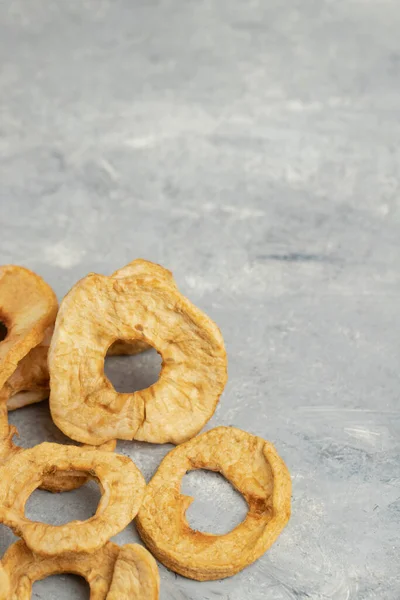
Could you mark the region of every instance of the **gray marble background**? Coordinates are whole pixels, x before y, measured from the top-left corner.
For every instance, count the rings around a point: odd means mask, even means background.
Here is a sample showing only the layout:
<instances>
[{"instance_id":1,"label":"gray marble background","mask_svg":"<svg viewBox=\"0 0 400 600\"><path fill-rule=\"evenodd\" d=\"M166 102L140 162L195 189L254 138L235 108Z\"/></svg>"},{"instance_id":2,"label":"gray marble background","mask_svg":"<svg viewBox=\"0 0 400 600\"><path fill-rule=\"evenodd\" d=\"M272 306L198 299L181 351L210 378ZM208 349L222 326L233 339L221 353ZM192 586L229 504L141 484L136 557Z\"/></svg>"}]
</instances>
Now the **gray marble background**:
<instances>
[{"instance_id":1,"label":"gray marble background","mask_svg":"<svg viewBox=\"0 0 400 600\"><path fill-rule=\"evenodd\" d=\"M161 600L398 600L400 596L399 553L400 525L400 328L399 324L400 262L400 6L397 0L146 0L0 0L0 262L22 264L40 273L62 297L76 280L91 271L108 274L140 255L171 268L182 291L213 318L223 330L229 357L229 382L210 426L230 423L273 441L289 466L293 479L293 518L279 540L261 560L232 579L201 584L178 577L161 567ZM195 528L222 533L238 523L246 512L243 500L218 476L200 472L186 476L182 488L196 497L188 518ZM100 496L94 483L74 493L55 496L35 491L26 510L30 517L59 523L93 514ZM128 390L152 383L158 374L157 354L107 360L106 370L117 387ZM44 440L65 440L49 419L47 403L15 412L10 419L20 429L21 445L29 446ZM33 599L87 599L88 591L81 579L60 575L35 584ZM131 456L149 479L169 447L123 442L118 450ZM7 528L0 527L0 553L14 539ZM137 539L132 524L116 538L122 543Z\"/></svg>"}]
</instances>

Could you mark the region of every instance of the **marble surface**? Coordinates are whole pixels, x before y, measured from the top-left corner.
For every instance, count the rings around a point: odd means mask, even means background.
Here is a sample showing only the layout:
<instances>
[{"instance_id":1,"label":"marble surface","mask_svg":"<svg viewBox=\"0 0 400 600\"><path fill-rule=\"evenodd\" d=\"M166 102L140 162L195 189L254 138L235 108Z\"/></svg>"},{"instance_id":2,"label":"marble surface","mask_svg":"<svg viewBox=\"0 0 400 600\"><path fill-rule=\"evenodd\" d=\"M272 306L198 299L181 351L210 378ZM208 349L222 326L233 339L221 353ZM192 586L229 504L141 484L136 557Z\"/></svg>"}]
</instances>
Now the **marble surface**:
<instances>
[{"instance_id":1,"label":"marble surface","mask_svg":"<svg viewBox=\"0 0 400 600\"><path fill-rule=\"evenodd\" d=\"M397 600L400 596L399 545L400 537L400 352L399 331L400 257L400 42L400 6L396 0L246 0L214 1L152 0L0 0L0 262L22 264L40 273L62 297L76 280L91 271L110 273L138 256L159 262L172 270L182 291L216 321L223 331L229 356L229 381L210 426L233 424L273 441L290 468L293 480L293 517L276 544L261 560L230 580L207 583L191 582L161 568L161 600ZM217 474L198 473L187 475L182 486L196 497L188 517L192 526L221 534L240 521L246 510L243 500ZM55 523L91 516L100 498L95 484L73 493L55 496L35 491L27 507L27 515ZM106 370L117 387L149 385L158 375L157 356L151 353L142 357L107 360ZM44 440L65 440L49 419L47 403L14 412L10 420L20 428L20 445L29 446ZM33 599L87 599L85 584L71 576L57 576L35 584ZM118 449L132 457L148 479L169 447L123 442ZM10 530L0 526L0 553L13 540ZM133 524L116 538L121 543L137 539Z\"/></svg>"}]
</instances>

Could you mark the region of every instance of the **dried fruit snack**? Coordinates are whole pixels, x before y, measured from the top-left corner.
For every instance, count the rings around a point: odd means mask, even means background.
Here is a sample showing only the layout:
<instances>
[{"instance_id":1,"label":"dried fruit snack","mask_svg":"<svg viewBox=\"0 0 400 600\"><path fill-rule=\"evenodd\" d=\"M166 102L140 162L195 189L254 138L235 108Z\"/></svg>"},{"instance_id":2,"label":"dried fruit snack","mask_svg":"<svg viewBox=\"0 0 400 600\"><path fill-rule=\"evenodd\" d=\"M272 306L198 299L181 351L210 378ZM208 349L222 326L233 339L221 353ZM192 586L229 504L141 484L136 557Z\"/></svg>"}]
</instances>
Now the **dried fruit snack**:
<instances>
[{"instance_id":1,"label":"dried fruit snack","mask_svg":"<svg viewBox=\"0 0 400 600\"><path fill-rule=\"evenodd\" d=\"M131 544L120 547L110 542L106 543L101 549L92 554L70 554L48 558L34 554L23 541L18 541L8 548L0 564L0 600L30 600L34 582L55 574L70 573L82 576L89 583L91 600L159 600L159 575L156 561L141 545Z\"/></svg>"},{"instance_id":2,"label":"dried fruit snack","mask_svg":"<svg viewBox=\"0 0 400 600\"><path fill-rule=\"evenodd\" d=\"M169 271L148 261L137 260L110 277L90 274L75 285L61 303L50 348L48 361L51 380L50 408L54 422L68 436L80 442L97 445L114 438L139 440L156 443L179 443L193 437L211 417L226 383L227 367L225 347L218 327L203 313L180 294ZM154 347L163 358L159 380L149 388L132 393L118 393L104 374L104 358L108 348L117 340L132 341L138 340Z\"/></svg>"},{"instance_id":3,"label":"dried fruit snack","mask_svg":"<svg viewBox=\"0 0 400 600\"><path fill-rule=\"evenodd\" d=\"M44 341L47 331L54 323L58 308L57 299L52 289L40 276L25 268L13 265L0 266L0 441L8 437L9 433L7 414L7 403L15 388L19 386L21 371L14 376L18 370L19 364L33 349ZM23 374L26 369L22 366Z\"/></svg>"},{"instance_id":4,"label":"dried fruit snack","mask_svg":"<svg viewBox=\"0 0 400 600\"><path fill-rule=\"evenodd\" d=\"M19 266L10 265L0 267L0 320L2 324L2 340L0 344L0 390L15 370L20 360L27 355L29 351L40 343L43 339L47 328L54 323L58 306L56 297L52 289L41 277L25 268Z\"/></svg>"},{"instance_id":5,"label":"dried fruit snack","mask_svg":"<svg viewBox=\"0 0 400 600\"><path fill-rule=\"evenodd\" d=\"M15 533L23 538L29 548L33 551L44 556L54 556L70 552L94 552L131 522L140 507L145 487L145 481L140 471L128 457L108 452L48 443L43 443L30 449L15 453L7 462L0 467L0 522L12 528ZM86 521L76 521L59 526L54 526L32 521L25 517L24 512L25 503L33 491L41 485L45 477L52 475L58 471L72 473L86 473L98 481L102 494L96 514Z\"/></svg>"},{"instance_id":6,"label":"dried fruit snack","mask_svg":"<svg viewBox=\"0 0 400 600\"><path fill-rule=\"evenodd\" d=\"M219 579L233 575L255 561L274 543L290 518L291 481L287 468L271 443L233 427L217 427L173 449L164 459L147 487L144 499L136 520L138 530L144 542L157 559L170 569L184 576L201 581ZM194 499L180 494L181 478L192 469L205 469L221 472L244 497L248 505L248 513L244 521L226 535L215 535L192 530L185 517L185 512Z\"/></svg>"},{"instance_id":7,"label":"dried fruit snack","mask_svg":"<svg viewBox=\"0 0 400 600\"><path fill-rule=\"evenodd\" d=\"M14 410L43 400L49 396L49 375L47 363L47 358L49 346L53 331L53 325L46 330L43 340L36 346L29 351L19 362L15 370L0 390L0 402L6 402L8 411Z\"/></svg>"}]
</instances>

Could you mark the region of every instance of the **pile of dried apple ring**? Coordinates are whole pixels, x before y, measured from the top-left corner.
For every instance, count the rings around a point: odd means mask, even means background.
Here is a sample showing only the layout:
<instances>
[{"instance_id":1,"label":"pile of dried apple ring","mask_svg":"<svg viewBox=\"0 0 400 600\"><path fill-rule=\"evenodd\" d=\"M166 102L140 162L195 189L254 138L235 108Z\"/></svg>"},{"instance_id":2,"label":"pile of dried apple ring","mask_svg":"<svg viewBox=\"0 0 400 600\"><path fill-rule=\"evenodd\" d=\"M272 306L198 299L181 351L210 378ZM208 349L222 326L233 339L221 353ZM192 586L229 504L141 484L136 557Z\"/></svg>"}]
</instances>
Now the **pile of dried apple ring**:
<instances>
[{"instance_id":1,"label":"pile of dried apple ring","mask_svg":"<svg viewBox=\"0 0 400 600\"><path fill-rule=\"evenodd\" d=\"M22 539L11 546L0 561L0 600L29 600L33 582L56 573L74 573L83 576L89 583L92 599L156 599L159 595L159 572L153 556L178 574L201 581L232 576L260 557L272 545L289 520L291 484L287 468L271 443L233 427L218 427L197 435L213 414L227 379L227 359L222 335L215 323L180 293L170 272L157 264L138 259L108 277L91 273L76 283L59 306L54 292L42 278L25 268L11 265L0 268L0 521ZM221 472L244 497L249 509L244 521L224 536L191 530L184 514L193 499L180 493L181 479L189 470L204 469ZM37 487L57 493L78 488L90 478L97 480L103 493L94 517L57 526L32 521L24 515L25 502ZM105 354L135 354L153 346L163 359L159 380L146 389L130 393L118 393L103 372ZM26 450L12 443L16 431L8 422L8 412L49 397L53 423L81 446L43 443ZM114 453L117 439L177 445L164 459L148 485L131 458ZM134 519L145 546L130 544L120 547L108 541Z\"/></svg>"}]
</instances>

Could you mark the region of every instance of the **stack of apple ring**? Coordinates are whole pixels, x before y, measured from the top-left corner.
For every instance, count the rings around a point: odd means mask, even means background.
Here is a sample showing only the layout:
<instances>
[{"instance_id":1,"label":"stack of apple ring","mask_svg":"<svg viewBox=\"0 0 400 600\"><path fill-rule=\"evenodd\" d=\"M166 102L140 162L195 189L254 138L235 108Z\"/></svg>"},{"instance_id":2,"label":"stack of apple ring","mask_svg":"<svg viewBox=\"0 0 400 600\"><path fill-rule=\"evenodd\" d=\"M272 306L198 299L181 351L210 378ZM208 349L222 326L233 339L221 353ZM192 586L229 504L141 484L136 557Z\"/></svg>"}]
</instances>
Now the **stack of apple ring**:
<instances>
[{"instance_id":1,"label":"stack of apple ring","mask_svg":"<svg viewBox=\"0 0 400 600\"><path fill-rule=\"evenodd\" d=\"M9 548L0 562L0 600L30 599L33 582L55 573L77 573L88 581L93 599L159 598L159 574L154 557L178 574L201 581L230 577L258 559L275 541L290 517L291 480L286 466L271 443L233 427L219 427L197 435L212 416L227 381L227 359L222 335L215 323L180 293L170 271L146 260L136 260L108 277L91 273L74 285L59 307L54 293L41 277L24 268L15 266L0 267L0 521L22 539ZM193 499L180 494L182 476L193 469L205 469L221 472L244 497L249 508L245 520L228 534L216 535L191 530L184 514ZM95 515L87 520L53 526L29 520L24 513L25 503L37 487L56 493L80 487L89 477L99 483L103 494ZM163 359L159 380L148 388L132 393L118 393L104 374L105 354L134 354L153 346ZM67 436L83 445L40 444L26 450L12 443L16 430L8 424L8 412L49 397L52 420ZM131 458L114 453L117 439L178 445L166 456L148 485ZM139 545L118 546L109 540L136 518L137 529L149 552Z\"/></svg>"}]
</instances>

